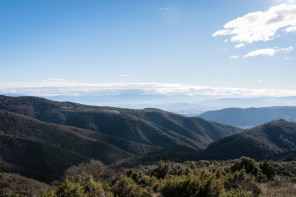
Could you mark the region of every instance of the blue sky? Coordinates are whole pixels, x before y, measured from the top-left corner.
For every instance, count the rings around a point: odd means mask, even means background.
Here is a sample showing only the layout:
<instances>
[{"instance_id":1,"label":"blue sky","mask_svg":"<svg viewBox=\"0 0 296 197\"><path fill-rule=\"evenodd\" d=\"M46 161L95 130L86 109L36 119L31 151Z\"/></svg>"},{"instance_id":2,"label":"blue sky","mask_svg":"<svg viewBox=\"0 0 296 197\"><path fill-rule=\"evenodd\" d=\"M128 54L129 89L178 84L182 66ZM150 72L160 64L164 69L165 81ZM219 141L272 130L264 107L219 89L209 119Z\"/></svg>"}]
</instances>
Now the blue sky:
<instances>
[{"instance_id":1,"label":"blue sky","mask_svg":"<svg viewBox=\"0 0 296 197\"><path fill-rule=\"evenodd\" d=\"M215 94L231 94L279 96L279 95L296 96L296 48L295 11L296 1L290 0L181 0L129 0L125 1L117 0L86 0L82 1L70 0L13 0L1 0L0 5L0 93L15 93L37 95L42 95L39 90L50 87L50 94L79 94L82 90L93 91L104 91L118 89L141 89L145 92L162 93ZM253 25L255 20L259 21L265 17L277 18ZM229 29L223 26L233 20L237 21ZM254 20L250 20L245 16L250 13ZM275 29L275 34L269 34ZM278 12L279 16L272 16ZM206 89L211 93L204 93ZM68 91L70 86L73 91Z\"/></svg>"}]
</instances>

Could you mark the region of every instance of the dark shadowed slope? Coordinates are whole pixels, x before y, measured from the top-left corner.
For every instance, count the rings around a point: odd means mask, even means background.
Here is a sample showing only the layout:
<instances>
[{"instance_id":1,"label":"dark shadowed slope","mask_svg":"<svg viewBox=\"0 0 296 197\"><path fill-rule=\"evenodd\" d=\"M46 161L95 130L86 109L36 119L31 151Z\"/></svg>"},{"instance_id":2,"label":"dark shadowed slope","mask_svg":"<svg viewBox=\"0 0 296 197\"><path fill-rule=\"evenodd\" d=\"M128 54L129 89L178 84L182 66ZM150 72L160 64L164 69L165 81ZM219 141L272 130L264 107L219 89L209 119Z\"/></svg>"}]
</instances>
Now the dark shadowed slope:
<instances>
[{"instance_id":1,"label":"dark shadowed slope","mask_svg":"<svg viewBox=\"0 0 296 197\"><path fill-rule=\"evenodd\" d=\"M224 125L207 121L201 118L191 118L155 109L136 110L106 107L99 107L83 105L67 102L56 102L40 98L32 97L12 97L0 96L0 109L30 116L39 120L52 123L60 124L82 128L94 131L111 136L150 146L165 147L170 147L178 145L184 145L196 149L204 149L208 144L237 132L238 128Z\"/></svg>"},{"instance_id":2,"label":"dark shadowed slope","mask_svg":"<svg viewBox=\"0 0 296 197\"><path fill-rule=\"evenodd\" d=\"M296 107L266 107L262 108L249 108L245 109L239 108L230 108L214 111L205 112L199 116L208 120L230 125L242 127L253 127L271 121L280 119L284 119L288 121L296 121Z\"/></svg>"},{"instance_id":3,"label":"dark shadowed slope","mask_svg":"<svg viewBox=\"0 0 296 197\"><path fill-rule=\"evenodd\" d=\"M282 154L288 153L296 150L296 123L283 120L279 120L275 121L272 121L254 128L246 130L240 133L232 135L217 142L210 144L208 148L202 151L201 159L215 159L224 160L238 158L242 156L246 156L251 157L258 160L269 159L277 157L277 155Z\"/></svg>"},{"instance_id":4,"label":"dark shadowed slope","mask_svg":"<svg viewBox=\"0 0 296 197\"><path fill-rule=\"evenodd\" d=\"M100 140L100 135L94 132L67 126L58 125L42 122L32 118L25 116L5 111L0 110L0 157L2 162L12 165L16 170L39 179L52 180L62 175L64 170L73 165L92 159L96 159L106 163L110 163L120 159L130 157L132 154L110 144ZM93 135L93 138L87 137Z\"/></svg>"},{"instance_id":5,"label":"dark shadowed slope","mask_svg":"<svg viewBox=\"0 0 296 197\"><path fill-rule=\"evenodd\" d=\"M154 151L145 155L128 158L115 165L119 168L133 167L141 165L149 165L161 160L167 160L181 162L189 160L224 160L235 159L244 156L250 157L259 160L269 159L280 160L295 160L296 156L295 154L296 150L296 123L283 120L277 120L259 126L230 136L220 140L211 144L205 150L197 151L185 146L177 146Z\"/></svg>"}]
</instances>

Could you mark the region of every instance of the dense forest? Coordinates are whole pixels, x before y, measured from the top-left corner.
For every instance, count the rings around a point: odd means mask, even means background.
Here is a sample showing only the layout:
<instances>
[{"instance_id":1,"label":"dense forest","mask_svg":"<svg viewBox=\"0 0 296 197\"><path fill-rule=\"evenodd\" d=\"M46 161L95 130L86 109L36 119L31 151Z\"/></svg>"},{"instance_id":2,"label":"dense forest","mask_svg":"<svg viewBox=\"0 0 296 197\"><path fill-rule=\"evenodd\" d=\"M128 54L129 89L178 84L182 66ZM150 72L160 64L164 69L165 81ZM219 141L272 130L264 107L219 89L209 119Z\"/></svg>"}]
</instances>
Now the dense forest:
<instances>
[{"instance_id":1,"label":"dense forest","mask_svg":"<svg viewBox=\"0 0 296 197\"><path fill-rule=\"evenodd\" d=\"M188 117L156 109L149 109L137 110L117 108L89 106L68 102L57 102L35 97L14 97L0 96L0 196L178 196L271 196L275 194L279 196L296 196L295 182L296 178L296 123L283 120L271 121L253 128L244 130L235 127L213 122L200 118Z\"/></svg>"}]
</instances>

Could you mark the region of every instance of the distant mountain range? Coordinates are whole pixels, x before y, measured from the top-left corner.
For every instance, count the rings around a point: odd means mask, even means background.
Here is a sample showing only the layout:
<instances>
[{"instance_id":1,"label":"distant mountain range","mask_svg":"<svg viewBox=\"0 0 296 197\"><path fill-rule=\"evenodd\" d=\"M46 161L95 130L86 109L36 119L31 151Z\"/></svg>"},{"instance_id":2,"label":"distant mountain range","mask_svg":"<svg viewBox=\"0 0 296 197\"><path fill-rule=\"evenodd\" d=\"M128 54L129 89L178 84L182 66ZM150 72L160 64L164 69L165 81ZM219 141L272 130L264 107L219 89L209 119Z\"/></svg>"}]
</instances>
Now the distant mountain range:
<instances>
[{"instance_id":1,"label":"distant mountain range","mask_svg":"<svg viewBox=\"0 0 296 197\"><path fill-rule=\"evenodd\" d=\"M284 97L250 97L250 98L239 96L235 96L197 95L175 94L166 95L154 94L148 94L144 92L131 91L114 94L83 95L77 96L68 96L64 95L56 96L51 96L43 97L51 100L63 102L68 101L89 105L102 106L111 106L115 107L139 109L148 108L156 108L188 116L197 116L205 112L212 110L217 110L236 107L237 108L263 107L278 106L296 106L296 96ZM24 95L9 95L12 96L26 96Z\"/></svg>"},{"instance_id":2,"label":"distant mountain range","mask_svg":"<svg viewBox=\"0 0 296 197\"><path fill-rule=\"evenodd\" d=\"M206 148L209 144L241 130L238 128L208 121L201 118L191 118L176 114L156 109L135 110L107 107L96 107L67 102L57 102L35 97L14 97L0 96L0 156L2 163L0 166L2 170L9 169L40 180L49 181L53 180L62 175L64 170L73 165L93 159L99 160L107 164L136 155L142 155L162 148L166 148L178 146L184 146L194 150L200 150Z\"/></svg>"},{"instance_id":3,"label":"distant mountain range","mask_svg":"<svg viewBox=\"0 0 296 197\"><path fill-rule=\"evenodd\" d=\"M199 116L209 120L225 124L241 127L253 127L271 121L280 119L284 119L288 121L296 121L296 107L291 106L291 107L284 106L282 107L275 107L253 108L249 108L245 109L239 108L228 108L220 110L215 111L211 111L203 113Z\"/></svg>"}]
</instances>

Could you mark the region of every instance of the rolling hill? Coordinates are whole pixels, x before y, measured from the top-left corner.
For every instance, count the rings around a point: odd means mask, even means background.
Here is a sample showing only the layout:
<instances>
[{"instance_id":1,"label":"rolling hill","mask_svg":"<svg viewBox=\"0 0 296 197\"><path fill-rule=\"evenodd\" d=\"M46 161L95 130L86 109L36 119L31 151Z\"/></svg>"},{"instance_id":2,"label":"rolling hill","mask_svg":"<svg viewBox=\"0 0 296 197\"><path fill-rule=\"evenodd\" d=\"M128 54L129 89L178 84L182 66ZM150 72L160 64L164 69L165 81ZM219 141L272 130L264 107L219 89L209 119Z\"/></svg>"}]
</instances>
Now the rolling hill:
<instances>
[{"instance_id":1,"label":"rolling hill","mask_svg":"<svg viewBox=\"0 0 296 197\"><path fill-rule=\"evenodd\" d=\"M200 154L199 159L211 159L222 160L233 159L238 158L244 156L250 157L258 160L269 159L275 158L280 159L280 155L285 155L291 153L296 150L296 123L283 120L279 120L275 121L272 121L256 127L251 129L248 129L244 131L225 138L209 145L208 148L198 153Z\"/></svg>"},{"instance_id":2,"label":"rolling hill","mask_svg":"<svg viewBox=\"0 0 296 197\"><path fill-rule=\"evenodd\" d=\"M91 130L103 134L150 146L165 147L171 147L177 145L185 145L195 149L203 149L209 144L239 131L238 128L208 121L201 118L192 118L167 112L161 110L153 109L136 110L119 108L90 106L67 102L57 102L35 97L12 97L0 96L0 109L32 117L41 121L70 126Z\"/></svg>"},{"instance_id":3,"label":"rolling hill","mask_svg":"<svg viewBox=\"0 0 296 197\"><path fill-rule=\"evenodd\" d=\"M63 171L71 166L94 159L96 159L108 164L117 160L129 157L133 154L123 150L104 141L99 140L100 136L94 132L72 127L58 125L42 122L32 118L9 112L0 110L0 155L1 161L12 166L12 168L27 176L31 175L34 178L45 180L53 180L62 175ZM87 136L93 135L92 139Z\"/></svg>"},{"instance_id":4,"label":"rolling hill","mask_svg":"<svg viewBox=\"0 0 296 197\"><path fill-rule=\"evenodd\" d=\"M151 152L158 154L163 154L156 152L162 149L167 152L172 150L181 155L189 150L194 152L206 148L209 144L239 131L238 128L208 121L201 118L192 118L179 115L156 109L151 109L137 110L106 107L99 107L83 105L67 102L55 102L41 98L31 97L12 97L0 96L0 170L19 173L25 176L48 182L61 177L64 171L71 166L94 159L102 162L108 164L139 155L146 155Z\"/></svg>"},{"instance_id":5,"label":"rolling hill","mask_svg":"<svg viewBox=\"0 0 296 197\"><path fill-rule=\"evenodd\" d=\"M228 108L220 110L205 112L199 116L208 120L230 125L241 127L253 127L271 121L280 119L284 119L288 121L296 121L296 106L286 107L273 107L253 108L249 108L245 109L239 108Z\"/></svg>"},{"instance_id":6,"label":"rolling hill","mask_svg":"<svg viewBox=\"0 0 296 197\"><path fill-rule=\"evenodd\" d=\"M182 162L186 161L213 160L225 160L236 159L245 156L260 160L268 159L275 160L292 161L296 159L296 123L283 120L278 120L269 122L251 129L247 129L243 131L220 140L211 144L205 149L198 151L186 146L178 146L160 149L148 153L144 155L127 158L116 164L116 168L131 168L142 165L150 165L162 160L167 161Z\"/></svg>"}]
</instances>

